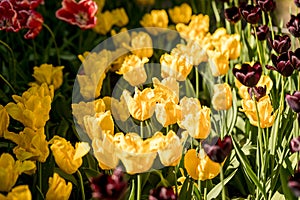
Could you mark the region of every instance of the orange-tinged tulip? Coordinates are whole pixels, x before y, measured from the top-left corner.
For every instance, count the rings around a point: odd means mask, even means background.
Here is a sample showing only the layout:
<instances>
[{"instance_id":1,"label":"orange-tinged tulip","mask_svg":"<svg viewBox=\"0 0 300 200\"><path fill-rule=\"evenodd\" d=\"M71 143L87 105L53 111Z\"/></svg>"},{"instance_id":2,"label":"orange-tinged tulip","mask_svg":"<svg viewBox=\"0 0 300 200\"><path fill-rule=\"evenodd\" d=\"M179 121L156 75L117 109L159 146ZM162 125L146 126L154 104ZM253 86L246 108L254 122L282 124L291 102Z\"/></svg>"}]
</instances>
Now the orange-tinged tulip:
<instances>
[{"instance_id":1,"label":"orange-tinged tulip","mask_svg":"<svg viewBox=\"0 0 300 200\"><path fill-rule=\"evenodd\" d=\"M171 19L175 24L179 23L183 23L185 24L189 22L191 18L192 12L192 8L186 3L184 3L179 6L176 6L172 9L168 9L168 12Z\"/></svg>"},{"instance_id":2,"label":"orange-tinged tulip","mask_svg":"<svg viewBox=\"0 0 300 200\"><path fill-rule=\"evenodd\" d=\"M208 179L212 179L217 176L220 172L221 167L220 164L213 161L209 159L209 158L205 153L203 149L202 150L201 149L199 154L198 155L195 149L189 149L185 155L184 160L184 165L187 172L193 179L197 180L201 180L203 181Z\"/></svg>"},{"instance_id":3,"label":"orange-tinged tulip","mask_svg":"<svg viewBox=\"0 0 300 200\"><path fill-rule=\"evenodd\" d=\"M5 192L9 192L11 189L15 184L17 180L19 175L23 173L32 174L34 173L36 169L36 164L32 161L26 161L22 162L18 160L16 162L14 159L11 155L7 153L3 153L0 157L0 191Z\"/></svg>"},{"instance_id":4,"label":"orange-tinged tulip","mask_svg":"<svg viewBox=\"0 0 300 200\"><path fill-rule=\"evenodd\" d=\"M232 104L232 94L230 86L226 83L222 83L224 84L218 84L214 85L214 94L212 98L212 104L215 110L227 110L231 108Z\"/></svg>"},{"instance_id":5,"label":"orange-tinged tulip","mask_svg":"<svg viewBox=\"0 0 300 200\"><path fill-rule=\"evenodd\" d=\"M35 84L41 85L42 83L46 83L48 86L53 85L55 90L59 88L62 85L63 81L63 71L64 66L59 66L55 67L54 68L52 64L43 64L39 67L35 66L33 69L34 69L33 77L35 78L36 82L30 84Z\"/></svg>"},{"instance_id":6,"label":"orange-tinged tulip","mask_svg":"<svg viewBox=\"0 0 300 200\"><path fill-rule=\"evenodd\" d=\"M72 184L71 182L65 183L67 182L56 173L55 174L54 172L53 177L49 177L49 188L46 194L46 200L68 200L70 196L72 189Z\"/></svg>"},{"instance_id":7,"label":"orange-tinged tulip","mask_svg":"<svg viewBox=\"0 0 300 200\"><path fill-rule=\"evenodd\" d=\"M20 185L15 187L6 195L8 196L5 196L0 193L0 200L31 200L32 198L31 192L28 186L29 185Z\"/></svg>"},{"instance_id":8,"label":"orange-tinged tulip","mask_svg":"<svg viewBox=\"0 0 300 200\"><path fill-rule=\"evenodd\" d=\"M0 125L0 137L3 137L4 132L6 131L9 125L10 119L9 121L9 116L7 112L6 108L1 105L0 106L0 120L1 118Z\"/></svg>"},{"instance_id":9,"label":"orange-tinged tulip","mask_svg":"<svg viewBox=\"0 0 300 200\"><path fill-rule=\"evenodd\" d=\"M181 117L178 121L179 127L180 127L187 130L191 137L193 137L197 139L204 139L209 135L211 126L210 117L210 109L204 106L202 108L200 102L197 98L191 98L185 97L180 100L180 104L182 116Z\"/></svg>"},{"instance_id":10,"label":"orange-tinged tulip","mask_svg":"<svg viewBox=\"0 0 300 200\"><path fill-rule=\"evenodd\" d=\"M75 148L65 139L58 136L54 136L49 143L51 144L50 150L51 149L57 165L65 172L69 174L72 174L76 172L78 168L82 165L82 157L88 153L90 149L89 144L85 142L80 142L76 143Z\"/></svg>"},{"instance_id":11,"label":"orange-tinged tulip","mask_svg":"<svg viewBox=\"0 0 300 200\"><path fill-rule=\"evenodd\" d=\"M263 97L257 102L257 106L260 120L260 127L263 128L267 128L272 126L275 120L277 113L277 111L274 112L273 109L271 102L271 101L268 95L267 95ZM241 111L244 112L249 119L251 124L258 127L258 118L256 112L255 102L254 101L250 99L251 100L242 99L242 107Z\"/></svg>"}]
</instances>

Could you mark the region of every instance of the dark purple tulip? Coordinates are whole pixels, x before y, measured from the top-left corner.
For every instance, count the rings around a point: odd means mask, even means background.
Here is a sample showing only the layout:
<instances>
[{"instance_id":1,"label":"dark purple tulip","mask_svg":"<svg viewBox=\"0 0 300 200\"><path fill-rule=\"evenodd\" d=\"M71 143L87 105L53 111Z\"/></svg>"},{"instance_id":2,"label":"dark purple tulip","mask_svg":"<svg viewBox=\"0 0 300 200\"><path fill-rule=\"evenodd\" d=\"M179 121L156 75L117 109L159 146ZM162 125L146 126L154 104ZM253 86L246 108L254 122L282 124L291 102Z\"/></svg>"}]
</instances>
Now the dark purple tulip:
<instances>
[{"instance_id":1,"label":"dark purple tulip","mask_svg":"<svg viewBox=\"0 0 300 200\"><path fill-rule=\"evenodd\" d=\"M295 5L298 7L300 7L300 0L294 0Z\"/></svg>"},{"instance_id":2,"label":"dark purple tulip","mask_svg":"<svg viewBox=\"0 0 300 200\"><path fill-rule=\"evenodd\" d=\"M260 99L266 95L266 86L262 87L263 86L257 86L259 87L254 86L256 87L248 88L248 92L252 100L253 96L254 93L255 97L256 101L260 101L258 100Z\"/></svg>"},{"instance_id":3,"label":"dark purple tulip","mask_svg":"<svg viewBox=\"0 0 300 200\"><path fill-rule=\"evenodd\" d=\"M288 186L296 197L299 197L300 195L300 172L295 172L294 176L289 178L288 185Z\"/></svg>"},{"instance_id":4,"label":"dark purple tulip","mask_svg":"<svg viewBox=\"0 0 300 200\"><path fill-rule=\"evenodd\" d=\"M216 143L214 144L209 144L204 141L204 142L203 146L204 150L210 159L215 162L222 163L225 159L230 153L233 147L232 145L232 141L230 136L225 136L223 140L222 140L219 138L218 138Z\"/></svg>"},{"instance_id":5,"label":"dark purple tulip","mask_svg":"<svg viewBox=\"0 0 300 200\"><path fill-rule=\"evenodd\" d=\"M298 138L293 138L290 142L290 150L292 153L296 152L300 152L300 137L296 137Z\"/></svg>"},{"instance_id":6,"label":"dark purple tulip","mask_svg":"<svg viewBox=\"0 0 300 200\"><path fill-rule=\"evenodd\" d=\"M283 53L288 51L291 46L291 40L289 36L287 35L279 36L281 35L275 35L274 40L269 39L269 42L272 48L279 54Z\"/></svg>"},{"instance_id":7,"label":"dark purple tulip","mask_svg":"<svg viewBox=\"0 0 300 200\"><path fill-rule=\"evenodd\" d=\"M177 196L174 192L173 188L171 187L167 187L169 188L161 186L155 189L151 189L150 191L149 200L177 200Z\"/></svg>"},{"instance_id":8,"label":"dark purple tulip","mask_svg":"<svg viewBox=\"0 0 300 200\"><path fill-rule=\"evenodd\" d=\"M241 16L238 8L234 6L233 7L225 9L224 13L226 20L227 20L232 23L234 23L238 22L241 18Z\"/></svg>"},{"instance_id":9,"label":"dark purple tulip","mask_svg":"<svg viewBox=\"0 0 300 200\"><path fill-rule=\"evenodd\" d=\"M300 113L300 91L297 91L292 94L294 95L286 94L286 100L292 110L297 113Z\"/></svg>"},{"instance_id":10,"label":"dark purple tulip","mask_svg":"<svg viewBox=\"0 0 300 200\"><path fill-rule=\"evenodd\" d=\"M287 22L286 27L287 27L289 32L295 37L300 37L300 14L296 15L298 16L292 15L291 14L291 18L289 22Z\"/></svg>"},{"instance_id":11,"label":"dark purple tulip","mask_svg":"<svg viewBox=\"0 0 300 200\"><path fill-rule=\"evenodd\" d=\"M233 68L233 73L236 78L244 85L248 87L254 87L258 82L261 76L262 72L262 68L259 62L256 62L252 67L248 64L242 64L241 69Z\"/></svg>"},{"instance_id":12,"label":"dark purple tulip","mask_svg":"<svg viewBox=\"0 0 300 200\"><path fill-rule=\"evenodd\" d=\"M253 27L256 28L256 31L258 39L259 40L261 41L266 39L269 34L269 27L266 25L260 25L257 27ZM253 33L254 35L254 32Z\"/></svg>"},{"instance_id":13,"label":"dark purple tulip","mask_svg":"<svg viewBox=\"0 0 300 200\"><path fill-rule=\"evenodd\" d=\"M260 19L262 14L261 9L258 5L255 6L251 5L247 5L245 6L241 6L240 8L240 12L243 18L249 23L253 24L257 24Z\"/></svg>"},{"instance_id":14,"label":"dark purple tulip","mask_svg":"<svg viewBox=\"0 0 300 200\"><path fill-rule=\"evenodd\" d=\"M264 12L269 12L273 11L276 7L276 4L274 0L257 0L257 3L261 8Z\"/></svg>"},{"instance_id":15,"label":"dark purple tulip","mask_svg":"<svg viewBox=\"0 0 300 200\"><path fill-rule=\"evenodd\" d=\"M293 65L294 69L298 69L296 70L300 71L300 48L299 48L294 51L296 52L289 51L288 55L291 63Z\"/></svg>"},{"instance_id":16,"label":"dark purple tulip","mask_svg":"<svg viewBox=\"0 0 300 200\"><path fill-rule=\"evenodd\" d=\"M274 65L275 66L266 65L266 68L270 70L274 70L278 72L282 75L286 77L291 76L294 70L294 69L288 57L288 54L286 53L284 53L278 56L277 56L273 54L271 56L272 61Z\"/></svg>"},{"instance_id":17,"label":"dark purple tulip","mask_svg":"<svg viewBox=\"0 0 300 200\"><path fill-rule=\"evenodd\" d=\"M127 182L123 179L123 174L120 168L117 168L111 176L106 174L101 174L98 176L91 179L91 187L93 191L92 195L94 199L109 200L116 200L120 199L123 195L127 187Z\"/></svg>"}]
</instances>

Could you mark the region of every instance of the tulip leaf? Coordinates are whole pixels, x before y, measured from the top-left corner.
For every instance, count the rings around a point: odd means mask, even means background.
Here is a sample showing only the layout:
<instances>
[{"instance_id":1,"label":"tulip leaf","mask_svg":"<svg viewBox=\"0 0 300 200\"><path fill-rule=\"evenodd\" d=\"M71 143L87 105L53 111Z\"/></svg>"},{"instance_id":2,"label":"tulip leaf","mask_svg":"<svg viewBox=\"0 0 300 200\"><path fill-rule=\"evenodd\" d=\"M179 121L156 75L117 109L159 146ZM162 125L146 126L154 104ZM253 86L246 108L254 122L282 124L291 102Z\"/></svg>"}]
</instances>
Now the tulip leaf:
<instances>
[{"instance_id":1,"label":"tulip leaf","mask_svg":"<svg viewBox=\"0 0 300 200\"><path fill-rule=\"evenodd\" d=\"M181 200L192 199L190 198L186 198L189 196L187 196L189 192L187 191L191 189L189 188L192 188L192 184L191 186L189 182L189 178L186 178L182 186L179 194L179 198L180 200L183 199ZM190 194L191 196L191 193Z\"/></svg>"},{"instance_id":2,"label":"tulip leaf","mask_svg":"<svg viewBox=\"0 0 300 200\"><path fill-rule=\"evenodd\" d=\"M236 92L234 88L232 91L232 100L233 104L230 110L226 113L227 125L228 128L227 133L231 133L237 121L237 115L238 117L237 111L237 107L236 103L237 101Z\"/></svg>"},{"instance_id":3,"label":"tulip leaf","mask_svg":"<svg viewBox=\"0 0 300 200\"><path fill-rule=\"evenodd\" d=\"M218 198L216 197L221 193L222 189L222 184L221 182L219 183L211 190L210 191L207 196L207 200L208 199ZM226 185L234 176L238 170L239 169L235 169L229 176L224 179L224 185Z\"/></svg>"},{"instance_id":4,"label":"tulip leaf","mask_svg":"<svg viewBox=\"0 0 300 200\"><path fill-rule=\"evenodd\" d=\"M281 166L279 166L280 168L279 172L280 174L281 186L284 194L286 198L287 199L292 200L297 199L292 193L292 192L288 186L288 177L292 174L290 174L288 169L283 168L282 164Z\"/></svg>"},{"instance_id":5,"label":"tulip leaf","mask_svg":"<svg viewBox=\"0 0 300 200\"><path fill-rule=\"evenodd\" d=\"M128 200L135 200L135 183L134 179L132 179L132 183L130 195L129 194Z\"/></svg>"},{"instance_id":6,"label":"tulip leaf","mask_svg":"<svg viewBox=\"0 0 300 200\"><path fill-rule=\"evenodd\" d=\"M242 163L243 168L248 176L249 176L254 183L263 195L265 199L266 198L266 194L258 178L253 171L249 162L247 158L243 152L240 147L237 143L234 137L232 137L232 142L235 150L240 160L241 165Z\"/></svg>"},{"instance_id":7,"label":"tulip leaf","mask_svg":"<svg viewBox=\"0 0 300 200\"><path fill-rule=\"evenodd\" d=\"M90 178L98 176L98 175L101 173L91 168L82 167L81 169L83 170L88 179L90 179Z\"/></svg>"}]
</instances>

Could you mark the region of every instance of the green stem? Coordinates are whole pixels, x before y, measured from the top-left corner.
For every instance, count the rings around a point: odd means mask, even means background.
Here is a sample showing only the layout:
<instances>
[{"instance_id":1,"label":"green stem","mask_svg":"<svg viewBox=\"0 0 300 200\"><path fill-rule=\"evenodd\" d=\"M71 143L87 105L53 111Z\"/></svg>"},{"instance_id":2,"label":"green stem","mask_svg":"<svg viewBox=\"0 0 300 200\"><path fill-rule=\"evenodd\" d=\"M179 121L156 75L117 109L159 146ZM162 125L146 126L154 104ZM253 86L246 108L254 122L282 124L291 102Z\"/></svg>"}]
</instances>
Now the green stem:
<instances>
[{"instance_id":1,"label":"green stem","mask_svg":"<svg viewBox=\"0 0 300 200\"><path fill-rule=\"evenodd\" d=\"M261 64L263 65L262 60L261 54L259 46L257 32L256 33L256 28L254 27L255 36L257 48L258 55L260 63Z\"/></svg>"},{"instance_id":2,"label":"green stem","mask_svg":"<svg viewBox=\"0 0 300 200\"><path fill-rule=\"evenodd\" d=\"M3 46L7 48L11 55L12 59L13 76L12 79L13 83L17 82L16 81L16 70L17 72L16 67L16 62L13 50L11 48L8 44L1 40L0 39L0 44L4 45ZM14 92L15 93L14 89L10 86L10 87ZM8 85L10 85L9 83Z\"/></svg>"},{"instance_id":3,"label":"green stem","mask_svg":"<svg viewBox=\"0 0 300 200\"><path fill-rule=\"evenodd\" d=\"M199 68L195 67L195 71L196 83L196 97L198 100L199 96L199 74L198 69Z\"/></svg>"},{"instance_id":4,"label":"green stem","mask_svg":"<svg viewBox=\"0 0 300 200\"><path fill-rule=\"evenodd\" d=\"M53 40L55 47L57 55L58 66L59 65L61 65L60 56L59 49L57 45L54 33L52 31L49 26L44 23L43 22L43 26L47 29L51 36Z\"/></svg>"},{"instance_id":5,"label":"green stem","mask_svg":"<svg viewBox=\"0 0 300 200\"><path fill-rule=\"evenodd\" d=\"M226 196L224 184L224 176L222 164L220 164L220 176L222 188L222 200L226 200Z\"/></svg>"},{"instance_id":6,"label":"green stem","mask_svg":"<svg viewBox=\"0 0 300 200\"><path fill-rule=\"evenodd\" d=\"M85 194L83 181L81 173L78 169L77 172L77 174L79 178L80 184L81 195L83 196L81 196L82 198L80 199L85 200Z\"/></svg>"},{"instance_id":7,"label":"green stem","mask_svg":"<svg viewBox=\"0 0 300 200\"><path fill-rule=\"evenodd\" d=\"M141 176L139 173L137 176L137 200L141 200Z\"/></svg>"},{"instance_id":8,"label":"green stem","mask_svg":"<svg viewBox=\"0 0 300 200\"><path fill-rule=\"evenodd\" d=\"M215 0L212 0L211 2L213 11L216 19L217 25L218 28L220 25L220 15L218 10L216 4Z\"/></svg>"},{"instance_id":9,"label":"green stem","mask_svg":"<svg viewBox=\"0 0 300 200\"><path fill-rule=\"evenodd\" d=\"M13 92L15 95L16 93L16 92L12 85L5 79L6 78L1 75L3 74L0 74L0 78L6 83Z\"/></svg>"},{"instance_id":10,"label":"green stem","mask_svg":"<svg viewBox=\"0 0 300 200\"><path fill-rule=\"evenodd\" d=\"M42 170L43 172L42 167L42 163L40 162L38 162L38 175L39 173L38 178L39 176L38 183L40 191L44 191L42 189L42 179L43 175Z\"/></svg>"},{"instance_id":11,"label":"green stem","mask_svg":"<svg viewBox=\"0 0 300 200\"><path fill-rule=\"evenodd\" d=\"M270 27L272 40L274 40L274 32L272 24L272 19L270 13L271 12L268 12L268 16L269 22L270 26L269 24Z\"/></svg>"}]
</instances>

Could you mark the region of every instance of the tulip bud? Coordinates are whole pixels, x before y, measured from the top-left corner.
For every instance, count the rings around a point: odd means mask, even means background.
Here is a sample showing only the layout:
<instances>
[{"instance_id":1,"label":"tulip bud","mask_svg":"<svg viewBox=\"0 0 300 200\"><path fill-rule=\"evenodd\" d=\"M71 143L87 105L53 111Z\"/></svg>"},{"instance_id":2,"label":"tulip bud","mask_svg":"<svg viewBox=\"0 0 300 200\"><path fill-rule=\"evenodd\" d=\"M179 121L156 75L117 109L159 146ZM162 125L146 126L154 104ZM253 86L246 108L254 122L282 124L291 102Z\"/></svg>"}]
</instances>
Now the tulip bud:
<instances>
[{"instance_id":1,"label":"tulip bud","mask_svg":"<svg viewBox=\"0 0 300 200\"><path fill-rule=\"evenodd\" d=\"M264 87L260 86L256 87L257 86L250 88L248 88L248 92L252 100L254 94L255 96L256 101L260 101L258 100L260 99L264 96L266 95L266 84Z\"/></svg>"},{"instance_id":2,"label":"tulip bud","mask_svg":"<svg viewBox=\"0 0 300 200\"><path fill-rule=\"evenodd\" d=\"M287 22L286 26L289 32L295 37L300 37L300 14L296 15L298 16L292 15L291 16L291 20L290 18L289 22Z\"/></svg>"},{"instance_id":3,"label":"tulip bud","mask_svg":"<svg viewBox=\"0 0 300 200\"><path fill-rule=\"evenodd\" d=\"M216 144L208 144L208 143L204 141L203 148L206 153L212 161L220 163L222 163L225 159L230 153L233 147L232 145L232 141L230 136L225 136L223 140L215 138L213 140L217 139L217 140Z\"/></svg>"},{"instance_id":4,"label":"tulip bud","mask_svg":"<svg viewBox=\"0 0 300 200\"><path fill-rule=\"evenodd\" d=\"M253 27L256 29L256 32L258 40L263 41L261 40L265 40L269 34L269 27L266 25L261 25L257 27Z\"/></svg>"},{"instance_id":5,"label":"tulip bud","mask_svg":"<svg viewBox=\"0 0 300 200\"><path fill-rule=\"evenodd\" d=\"M264 12L269 12L273 11L276 7L276 4L274 0L257 0L257 3L261 8Z\"/></svg>"},{"instance_id":6,"label":"tulip bud","mask_svg":"<svg viewBox=\"0 0 300 200\"><path fill-rule=\"evenodd\" d=\"M177 196L174 192L174 190L170 187L166 188L168 187L159 186L161 187L159 187L155 189L151 189L150 191L149 200L177 200Z\"/></svg>"},{"instance_id":7,"label":"tulip bud","mask_svg":"<svg viewBox=\"0 0 300 200\"><path fill-rule=\"evenodd\" d=\"M274 40L269 40L269 42L272 48L279 54L283 53L288 51L291 46L291 40L289 36L288 35L278 36L280 35L275 35L275 36Z\"/></svg>"},{"instance_id":8,"label":"tulip bud","mask_svg":"<svg viewBox=\"0 0 300 200\"><path fill-rule=\"evenodd\" d=\"M243 18L249 23L253 24L257 24L260 19L262 14L261 9L258 5L256 6L251 5L247 5L245 6L241 6L240 8L240 12Z\"/></svg>"},{"instance_id":9,"label":"tulip bud","mask_svg":"<svg viewBox=\"0 0 300 200\"><path fill-rule=\"evenodd\" d=\"M300 196L300 172L296 172L293 177L289 178L288 185L288 186L294 194L297 198L298 197Z\"/></svg>"},{"instance_id":10,"label":"tulip bud","mask_svg":"<svg viewBox=\"0 0 300 200\"><path fill-rule=\"evenodd\" d=\"M299 152L300 150L300 136L296 138L293 138L290 142L290 150L292 153Z\"/></svg>"},{"instance_id":11,"label":"tulip bud","mask_svg":"<svg viewBox=\"0 0 300 200\"><path fill-rule=\"evenodd\" d=\"M232 23L234 23L238 22L241 18L241 16L238 8L234 6L233 7L225 9L224 13L226 20L227 20Z\"/></svg>"},{"instance_id":12,"label":"tulip bud","mask_svg":"<svg viewBox=\"0 0 300 200\"><path fill-rule=\"evenodd\" d=\"M274 67L269 65L266 65L266 68L270 70L274 70L278 72L282 75L286 77L291 76L294 70L293 66L291 64L289 59L288 58L288 54L286 53L284 53L279 56L277 56L273 54L271 56L272 61L274 65Z\"/></svg>"},{"instance_id":13,"label":"tulip bud","mask_svg":"<svg viewBox=\"0 0 300 200\"><path fill-rule=\"evenodd\" d=\"M258 82L261 76L262 72L262 68L260 63L258 62L256 62L252 67L248 64L242 64L241 69L233 68L233 73L236 78L244 85L248 87L254 87Z\"/></svg>"}]
</instances>

